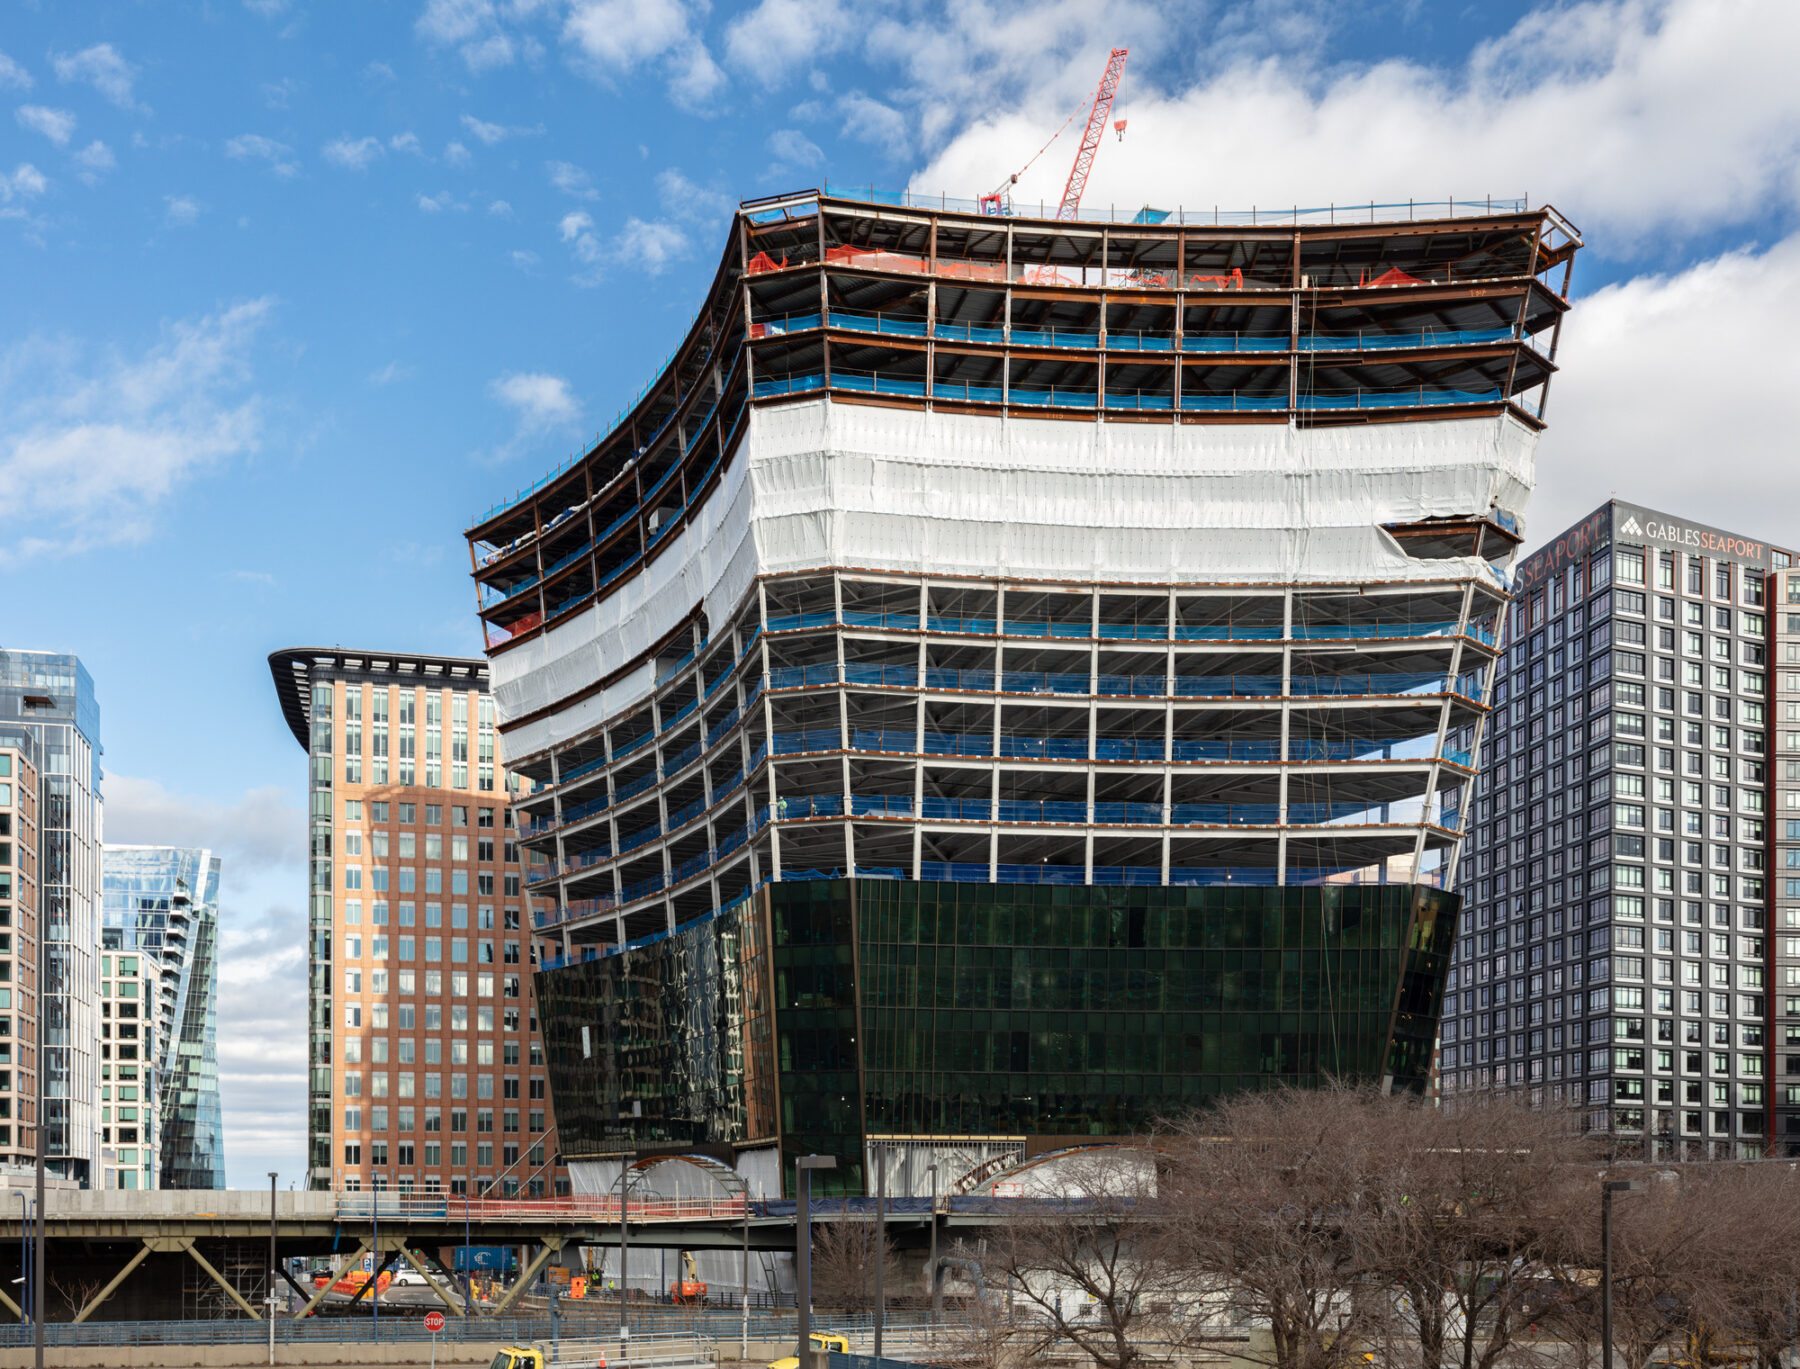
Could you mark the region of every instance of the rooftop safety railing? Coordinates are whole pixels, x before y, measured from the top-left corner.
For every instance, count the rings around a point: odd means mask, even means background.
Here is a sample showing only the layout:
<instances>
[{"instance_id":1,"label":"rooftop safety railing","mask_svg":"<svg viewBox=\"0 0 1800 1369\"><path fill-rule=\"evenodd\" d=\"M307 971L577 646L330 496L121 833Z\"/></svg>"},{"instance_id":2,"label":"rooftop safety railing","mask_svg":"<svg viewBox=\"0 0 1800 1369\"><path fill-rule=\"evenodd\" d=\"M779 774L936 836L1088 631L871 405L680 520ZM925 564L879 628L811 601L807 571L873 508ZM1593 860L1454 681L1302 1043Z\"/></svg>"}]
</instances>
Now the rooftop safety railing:
<instances>
[{"instance_id":1,"label":"rooftop safety railing","mask_svg":"<svg viewBox=\"0 0 1800 1369\"><path fill-rule=\"evenodd\" d=\"M1522 213L1528 209L1527 199L1485 196L1439 201L1399 201L1300 207L1254 206L1247 210L1223 210L1216 206L1172 209L1087 205L1075 212L1076 221L1173 227L1189 226L1307 224L1348 224ZM872 204L979 215L994 212L983 208L980 200L904 191L883 190L871 185L826 184L825 196ZM1056 220L1057 205L1041 201L1034 215L1023 201L1015 203L1009 216Z\"/></svg>"}]
</instances>

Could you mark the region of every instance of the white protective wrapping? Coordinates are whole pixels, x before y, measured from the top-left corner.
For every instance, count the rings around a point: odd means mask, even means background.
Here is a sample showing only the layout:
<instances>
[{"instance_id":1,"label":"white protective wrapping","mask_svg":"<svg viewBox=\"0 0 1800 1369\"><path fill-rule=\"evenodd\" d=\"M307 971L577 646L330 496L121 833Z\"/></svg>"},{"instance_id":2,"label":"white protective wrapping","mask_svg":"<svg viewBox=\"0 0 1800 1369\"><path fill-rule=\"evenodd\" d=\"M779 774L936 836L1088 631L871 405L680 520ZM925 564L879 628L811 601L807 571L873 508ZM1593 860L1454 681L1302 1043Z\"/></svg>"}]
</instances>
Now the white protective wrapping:
<instances>
[{"instance_id":1,"label":"white protective wrapping","mask_svg":"<svg viewBox=\"0 0 1800 1369\"><path fill-rule=\"evenodd\" d=\"M753 411L744 444L719 486L643 573L575 620L495 657L490 668L502 720L540 711L610 673L671 631L699 601L712 627L727 622L758 575L836 566L915 574L1133 583L1364 583L1488 573L1484 562L1411 560L1381 524L1524 508L1532 487L1536 434L1510 416L1312 428L1267 424L1117 424L974 415L837 403L823 398ZM648 664L585 702L503 735L507 758L527 758L588 729L644 697L654 685Z\"/></svg>"}]
</instances>

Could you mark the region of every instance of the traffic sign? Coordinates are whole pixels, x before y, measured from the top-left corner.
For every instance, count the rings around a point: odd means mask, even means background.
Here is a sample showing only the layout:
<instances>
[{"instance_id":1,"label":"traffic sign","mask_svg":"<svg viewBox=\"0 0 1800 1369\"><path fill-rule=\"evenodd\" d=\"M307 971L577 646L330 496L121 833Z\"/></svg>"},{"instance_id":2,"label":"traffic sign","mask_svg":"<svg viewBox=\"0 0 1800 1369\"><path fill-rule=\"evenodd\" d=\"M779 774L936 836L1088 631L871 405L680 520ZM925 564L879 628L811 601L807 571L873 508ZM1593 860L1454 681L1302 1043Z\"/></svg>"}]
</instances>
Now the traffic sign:
<instances>
[{"instance_id":1,"label":"traffic sign","mask_svg":"<svg viewBox=\"0 0 1800 1369\"><path fill-rule=\"evenodd\" d=\"M431 1311L424 1317L424 1325L426 1330L434 1335L443 1330L445 1323L445 1315L440 1311Z\"/></svg>"}]
</instances>

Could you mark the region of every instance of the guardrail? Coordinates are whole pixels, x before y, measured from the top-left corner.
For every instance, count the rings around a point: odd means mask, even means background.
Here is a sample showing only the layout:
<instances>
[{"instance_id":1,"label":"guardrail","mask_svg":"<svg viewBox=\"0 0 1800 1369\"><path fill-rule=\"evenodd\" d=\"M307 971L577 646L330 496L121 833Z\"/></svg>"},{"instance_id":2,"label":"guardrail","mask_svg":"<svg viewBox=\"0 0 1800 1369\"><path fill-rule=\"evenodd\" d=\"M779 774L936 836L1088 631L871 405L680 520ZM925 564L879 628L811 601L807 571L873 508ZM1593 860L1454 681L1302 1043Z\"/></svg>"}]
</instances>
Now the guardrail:
<instances>
[{"instance_id":1,"label":"guardrail","mask_svg":"<svg viewBox=\"0 0 1800 1369\"><path fill-rule=\"evenodd\" d=\"M45 1322L47 1348L266 1345L271 1323L244 1318L206 1320ZM565 1361L579 1345L596 1340L585 1324L591 1320L616 1326L618 1298L595 1297L562 1303L562 1316L447 1318L436 1339L446 1344L559 1344ZM692 1361L666 1352L676 1344L715 1340L737 1343L745 1322L739 1308L682 1310L633 1302L631 1347L665 1351L655 1356L608 1357L620 1369L643 1369ZM424 1345L434 1340L422 1318L394 1308L377 1317L317 1315L302 1319L278 1316L272 1325L278 1345L413 1343ZM780 1340L797 1334L794 1310L751 1308L748 1322L751 1339ZM857 1340L872 1335L872 1319L866 1315L822 1316L814 1324ZM34 1342L31 1325L0 1324L0 1348L28 1347ZM929 1325L915 1320L898 1321L889 1316L884 1334L903 1336L925 1335ZM617 1346L616 1337L599 1337L598 1344ZM943 1324L958 1320L952 1312Z\"/></svg>"}]
</instances>

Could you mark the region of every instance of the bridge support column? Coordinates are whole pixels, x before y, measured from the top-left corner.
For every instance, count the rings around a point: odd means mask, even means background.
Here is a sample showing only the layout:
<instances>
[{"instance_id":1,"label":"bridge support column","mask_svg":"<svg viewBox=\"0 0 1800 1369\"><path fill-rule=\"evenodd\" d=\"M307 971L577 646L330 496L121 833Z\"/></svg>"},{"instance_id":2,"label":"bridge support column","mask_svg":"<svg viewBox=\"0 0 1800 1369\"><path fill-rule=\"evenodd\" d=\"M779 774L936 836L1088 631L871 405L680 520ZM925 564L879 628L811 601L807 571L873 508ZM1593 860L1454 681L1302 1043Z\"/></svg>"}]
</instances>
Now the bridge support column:
<instances>
[{"instance_id":1,"label":"bridge support column","mask_svg":"<svg viewBox=\"0 0 1800 1369\"><path fill-rule=\"evenodd\" d=\"M185 1248L187 1252L226 1294L252 1319L261 1319L261 1314L245 1300L234 1286L218 1272L210 1262L201 1254L192 1238L176 1238L175 1248Z\"/></svg>"},{"instance_id":2,"label":"bridge support column","mask_svg":"<svg viewBox=\"0 0 1800 1369\"><path fill-rule=\"evenodd\" d=\"M307 1317L328 1295L341 1273L354 1266L369 1249L369 1242L366 1238L360 1240L344 1265L335 1266L332 1272L327 1276L324 1286L316 1291L308 1302L295 1316L296 1320Z\"/></svg>"},{"instance_id":3,"label":"bridge support column","mask_svg":"<svg viewBox=\"0 0 1800 1369\"><path fill-rule=\"evenodd\" d=\"M459 1317L465 1316L464 1310L457 1301L452 1298L439 1282L415 1257L402 1238L394 1238L395 1247L411 1267L427 1280L428 1284L451 1313Z\"/></svg>"},{"instance_id":4,"label":"bridge support column","mask_svg":"<svg viewBox=\"0 0 1800 1369\"><path fill-rule=\"evenodd\" d=\"M492 1311L493 1316L501 1316L530 1284L551 1256L562 1249L564 1238L560 1236L542 1237L542 1247L508 1293Z\"/></svg>"},{"instance_id":5,"label":"bridge support column","mask_svg":"<svg viewBox=\"0 0 1800 1369\"><path fill-rule=\"evenodd\" d=\"M141 1247L115 1276L80 1309L73 1319L74 1323L83 1323L92 1314L154 1250L151 1240L145 1239Z\"/></svg>"}]
</instances>

